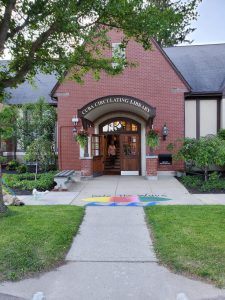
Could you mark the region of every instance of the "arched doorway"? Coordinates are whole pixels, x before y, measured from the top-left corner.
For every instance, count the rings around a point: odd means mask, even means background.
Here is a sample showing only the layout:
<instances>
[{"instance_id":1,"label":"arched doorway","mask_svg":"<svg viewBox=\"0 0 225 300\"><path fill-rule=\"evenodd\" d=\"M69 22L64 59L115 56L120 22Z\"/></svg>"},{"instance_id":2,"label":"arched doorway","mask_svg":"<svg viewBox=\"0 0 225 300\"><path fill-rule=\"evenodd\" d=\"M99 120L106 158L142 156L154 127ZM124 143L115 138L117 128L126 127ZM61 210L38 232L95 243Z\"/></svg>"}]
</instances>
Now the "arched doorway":
<instances>
[{"instance_id":1,"label":"arched doorway","mask_svg":"<svg viewBox=\"0 0 225 300\"><path fill-rule=\"evenodd\" d=\"M115 173L123 175L146 175L146 128L151 127L153 123L153 120L156 115L156 109L145 102L139 99L130 96L118 95L112 95L96 99L90 102L78 110L78 116L82 122L83 128L87 130L91 127L91 136L88 151L93 162L90 168L94 176L101 175L105 173ZM110 138L113 134L115 136L117 145L119 145L118 155L117 166L116 170L106 170L105 166L107 158L107 148ZM131 146L138 151L129 154L129 150ZM129 124L133 124L136 129L132 131L132 127L128 131ZM122 122L120 128L116 125ZM122 132L122 128L126 128L124 132ZM112 122L117 122L113 126ZM107 128L103 129L107 124ZM127 150L122 150L126 148L129 149ZM109 128L114 128L113 130Z\"/></svg>"},{"instance_id":2,"label":"arched doorway","mask_svg":"<svg viewBox=\"0 0 225 300\"><path fill-rule=\"evenodd\" d=\"M100 171L99 167L102 166L102 173L110 175L141 175L141 140L140 136L141 132L141 125L136 121L132 119L123 117L115 117L107 120L99 124L99 134L93 135L92 140L92 145L94 162L93 166L94 168L93 173L97 175ZM111 159L108 152L110 145L115 145L116 152L115 161Z\"/></svg>"}]
</instances>

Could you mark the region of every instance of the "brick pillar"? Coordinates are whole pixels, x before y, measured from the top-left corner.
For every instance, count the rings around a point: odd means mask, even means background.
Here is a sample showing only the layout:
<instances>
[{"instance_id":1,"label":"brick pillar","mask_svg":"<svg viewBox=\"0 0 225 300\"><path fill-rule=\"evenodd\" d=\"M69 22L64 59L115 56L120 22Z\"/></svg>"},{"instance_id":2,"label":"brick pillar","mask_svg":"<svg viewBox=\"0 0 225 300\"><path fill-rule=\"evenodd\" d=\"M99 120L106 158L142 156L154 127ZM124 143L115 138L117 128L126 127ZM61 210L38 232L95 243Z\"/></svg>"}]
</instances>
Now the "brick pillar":
<instances>
[{"instance_id":1,"label":"brick pillar","mask_svg":"<svg viewBox=\"0 0 225 300\"><path fill-rule=\"evenodd\" d=\"M157 180L158 178L157 174L158 168L158 156L156 155L148 155L150 156L146 156L146 175L147 179L152 180Z\"/></svg>"},{"instance_id":2,"label":"brick pillar","mask_svg":"<svg viewBox=\"0 0 225 300\"><path fill-rule=\"evenodd\" d=\"M85 158L80 158L81 162L81 176L84 177L93 177L93 161L91 157L83 157Z\"/></svg>"}]
</instances>

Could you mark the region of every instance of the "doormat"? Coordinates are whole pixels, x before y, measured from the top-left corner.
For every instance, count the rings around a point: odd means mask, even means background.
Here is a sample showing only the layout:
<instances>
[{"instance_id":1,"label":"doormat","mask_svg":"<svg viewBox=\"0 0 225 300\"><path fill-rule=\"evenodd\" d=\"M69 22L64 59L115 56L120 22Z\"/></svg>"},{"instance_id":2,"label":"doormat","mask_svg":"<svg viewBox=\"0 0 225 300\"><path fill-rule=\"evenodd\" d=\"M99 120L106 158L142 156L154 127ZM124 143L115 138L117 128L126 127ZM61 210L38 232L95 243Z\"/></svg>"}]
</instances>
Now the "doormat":
<instances>
[{"instance_id":1,"label":"doormat","mask_svg":"<svg viewBox=\"0 0 225 300\"><path fill-rule=\"evenodd\" d=\"M81 199L86 202L89 202L85 205L87 206L135 206L133 207L142 206L151 206L156 205L161 202L164 201L169 201L172 199L165 197L167 196L151 195L132 195L134 196L128 195L123 195L119 196L95 196L88 198Z\"/></svg>"}]
</instances>

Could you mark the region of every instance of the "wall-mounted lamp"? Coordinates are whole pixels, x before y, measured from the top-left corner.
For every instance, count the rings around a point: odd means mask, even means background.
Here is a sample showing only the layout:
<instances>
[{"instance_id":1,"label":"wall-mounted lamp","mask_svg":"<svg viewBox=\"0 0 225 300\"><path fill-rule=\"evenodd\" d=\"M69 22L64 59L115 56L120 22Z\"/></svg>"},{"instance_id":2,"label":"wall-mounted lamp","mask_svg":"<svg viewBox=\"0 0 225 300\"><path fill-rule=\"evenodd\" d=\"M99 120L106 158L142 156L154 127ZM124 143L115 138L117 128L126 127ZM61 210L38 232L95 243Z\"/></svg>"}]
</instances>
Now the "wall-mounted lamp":
<instances>
[{"instance_id":1,"label":"wall-mounted lamp","mask_svg":"<svg viewBox=\"0 0 225 300\"><path fill-rule=\"evenodd\" d=\"M78 115L72 117L72 122L74 126L77 126L79 120L77 116Z\"/></svg>"},{"instance_id":2,"label":"wall-mounted lamp","mask_svg":"<svg viewBox=\"0 0 225 300\"><path fill-rule=\"evenodd\" d=\"M166 123L165 123L162 129L162 132L163 140L166 140L166 138L168 135L169 130L167 126L166 127Z\"/></svg>"},{"instance_id":3,"label":"wall-mounted lamp","mask_svg":"<svg viewBox=\"0 0 225 300\"><path fill-rule=\"evenodd\" d=\"M73 130L72 128L73 135L75 135L77 131L77 128L76 128L78 124L79 120L77 116L78 115L74 116L73 116L71 120L74 126Z\"/></svg>"}]
</instances>

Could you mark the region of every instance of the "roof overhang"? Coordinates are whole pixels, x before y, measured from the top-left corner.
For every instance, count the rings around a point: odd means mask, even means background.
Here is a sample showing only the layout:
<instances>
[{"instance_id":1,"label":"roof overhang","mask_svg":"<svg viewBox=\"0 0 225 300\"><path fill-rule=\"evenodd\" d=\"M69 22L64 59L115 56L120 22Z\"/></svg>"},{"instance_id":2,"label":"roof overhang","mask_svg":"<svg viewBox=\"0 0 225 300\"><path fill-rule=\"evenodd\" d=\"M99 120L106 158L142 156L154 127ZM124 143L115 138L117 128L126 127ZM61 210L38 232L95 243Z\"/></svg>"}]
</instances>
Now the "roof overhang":
<instances>
[{"instance_id":1,"label":"roof overhang","mask_svg":"<svg viewBox=\"0 0 225 300\"><path fill-rule=\"evenodd\" d=\"M204 98L218 98L222 97L223 93L219 91L202 91L198 92L188 92L184 94L186 100L187 99Z\"/></svg>"},{"instance_id":2,"label":"roof overhang","mask_svg":"<svg viewBox=\"0 0 225 300\"><path fill-rule=\"evenodd\" d=\"M143 119L148 122L154 118L156 114L156 109L145 102L136 98L128 96L118 95L111 95L113 96L108 96L100 98L90 102L78 110L78 117L81 118L83 125L88 123L92 124L98 119L102 116L109 114L113 112L127 112L132 113L137 115Z\"/></svg>"}]
</instances>

